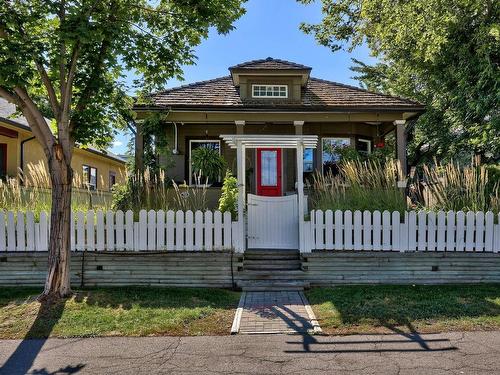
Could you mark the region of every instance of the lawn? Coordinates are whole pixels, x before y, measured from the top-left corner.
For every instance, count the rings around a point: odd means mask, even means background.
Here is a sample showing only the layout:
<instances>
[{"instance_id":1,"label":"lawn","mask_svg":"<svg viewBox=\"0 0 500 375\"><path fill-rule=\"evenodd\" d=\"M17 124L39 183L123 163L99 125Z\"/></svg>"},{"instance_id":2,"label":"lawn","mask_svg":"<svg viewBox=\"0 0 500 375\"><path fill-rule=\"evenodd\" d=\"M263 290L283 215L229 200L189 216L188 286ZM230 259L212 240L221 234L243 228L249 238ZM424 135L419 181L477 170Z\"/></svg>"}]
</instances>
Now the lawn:
<instances>
[{"instance_id":1,"label":"lawn","mask_svg":"<svg viewBox=\"0 0 500 375\"><path fill-rule=\"evenodd\" d=\"M0 338L77 337L102 336L192 335L221 335L229 333L235 309L239 300L239 293L220 289L145 288L107 288L76 290L73 297L57 305L45 306L34 300L41 290L37 288L0 288Z\"/></svg>"},{"instance_id":2,"label":"lawn","mask_svg":"<svg viewBox=\"0 0 500 375\"><path fill-rule=\"evenodd\" d=\"M486 284L482 285L411 286L341 286L333 288L318 288L308 291L307 296L324 332L330 334L386 333L403 331L407 332L414 331L427 333L460 330L489 330L500 329L500 284Z\"/></svg>"}]
</instances>

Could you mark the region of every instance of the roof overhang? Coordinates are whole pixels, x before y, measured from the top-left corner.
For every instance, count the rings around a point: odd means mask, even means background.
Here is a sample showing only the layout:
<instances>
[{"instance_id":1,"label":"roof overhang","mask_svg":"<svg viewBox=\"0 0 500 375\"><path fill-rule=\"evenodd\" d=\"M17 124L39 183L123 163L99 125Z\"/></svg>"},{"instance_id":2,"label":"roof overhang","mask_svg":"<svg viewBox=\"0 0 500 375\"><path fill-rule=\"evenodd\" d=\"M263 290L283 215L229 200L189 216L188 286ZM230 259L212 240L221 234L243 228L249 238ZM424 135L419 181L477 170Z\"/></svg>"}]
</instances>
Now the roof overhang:
<instances>
[{"instance_id":1,"label":"roof overhang","mask_svg":"<svg viewBox=\"0 0 500 375\"><path fill-rule=\"evenodd\" d=\"M238 144L244 145L247 148L264 148L268 147L279 148L288 148L295 149L300 143L305 148L316 148L318 141L318 135L273 135L251 134L225 134L227 135L219 135L226 143L229 147L234 149L238 147Z\"/></svg>"},{"instance_id":2,"label":"roof overhang","mask_svg":"<svg viewBox=\"0 0 500 375\"><path fill-rule=\"evenodd\" d=\"M288 77L300 77L302 86L306 85L309 79L311 69L259 69L237 68L231 68L230 71L231 75L234 85L238 87L240 84L240 76L246 76L269 77L277 77L281 76Z\"/></svg>"}]
</instances>

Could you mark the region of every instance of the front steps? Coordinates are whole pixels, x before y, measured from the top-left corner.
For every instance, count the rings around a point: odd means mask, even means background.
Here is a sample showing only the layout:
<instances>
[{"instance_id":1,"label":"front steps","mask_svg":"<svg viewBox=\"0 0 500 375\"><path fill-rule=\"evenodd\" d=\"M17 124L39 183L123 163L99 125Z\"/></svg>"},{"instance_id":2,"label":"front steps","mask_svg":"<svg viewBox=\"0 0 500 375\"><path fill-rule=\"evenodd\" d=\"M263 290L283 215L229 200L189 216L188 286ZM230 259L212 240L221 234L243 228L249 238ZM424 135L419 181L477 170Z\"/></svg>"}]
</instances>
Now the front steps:
<instances>
[{"instance_id":1,"label":"front steps","mask_svg":"<svg viewBox=\"0 0 500 375\"><path fill-rule=\"evenodd\" d=\"M238 271L238 279L237 284L244 291L285 291L302 290L310 285L304 279L304 273L301 268L301 260L299 250L254 249L247 249L244 254L242 270Z\"/></svg>"}]
</instances>

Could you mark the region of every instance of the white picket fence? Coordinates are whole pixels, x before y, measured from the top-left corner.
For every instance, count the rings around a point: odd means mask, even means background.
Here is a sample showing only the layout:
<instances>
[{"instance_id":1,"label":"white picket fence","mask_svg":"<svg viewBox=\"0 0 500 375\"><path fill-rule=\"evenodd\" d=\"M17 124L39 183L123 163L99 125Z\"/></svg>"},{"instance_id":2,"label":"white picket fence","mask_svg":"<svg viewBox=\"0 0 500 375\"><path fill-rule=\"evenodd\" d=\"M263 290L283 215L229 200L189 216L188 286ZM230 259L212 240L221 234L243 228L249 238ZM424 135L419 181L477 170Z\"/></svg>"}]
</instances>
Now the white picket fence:
<instances>
[{"instance_id":1,"label":"white picket fence","mask_svg":"<svg viewBox=\"0 0 500 375\"><path fill-rule=\"evenodd\" d=\"M151 211L140 210L139 219L136 223L132 211L111 211L103 212L90 210L86 212L73 212L71 220L71 249L75 251L114 251L127 250L150 251L173 250L206 251L232 249L233 241L237 241L230 213L191 211ZM42 212L37 223L32 212L6 212L0 211L0 251L47 251L50 225L48 213Z\"/></svg>"},{"instance_id":2,"label":"white picket fence","mask_svg":"<svg viewBox=\"0 0 500 375\"><path fill-rule=\"evenodd\" d=\"M429 212L406 212L401 216L399 212L379 211L328 211L312 210L309 222L305 222L304 251L319 250L356 250L379 251L419 251L500 252L500 213L495 221L495 215L491 212Z\"/></svg>"},{"instance_id":3,"label":"white picket fence","mask_svg":"<svg viewBox=\"0 0 500 375\"><path fill-rule=\"evenodd\" d=\"M310 221L305 221L302 251L324 250L411 251L500 252L500 217L490 212L405 212L402 216L399 212L359 211L324 211L311 211ZM75 251L160 251L164 250L185 251L208 251L238 248L241 240L237 222L232 222L230 213L217 211L140 211L138 221L134 221L133 211L89 211L85 212L73 212L71 220L71 248ZM0 251L47 251L50 225L48 213L42 212L38 221L32 212L0 212Z\"/></svg>"}]
</instances>

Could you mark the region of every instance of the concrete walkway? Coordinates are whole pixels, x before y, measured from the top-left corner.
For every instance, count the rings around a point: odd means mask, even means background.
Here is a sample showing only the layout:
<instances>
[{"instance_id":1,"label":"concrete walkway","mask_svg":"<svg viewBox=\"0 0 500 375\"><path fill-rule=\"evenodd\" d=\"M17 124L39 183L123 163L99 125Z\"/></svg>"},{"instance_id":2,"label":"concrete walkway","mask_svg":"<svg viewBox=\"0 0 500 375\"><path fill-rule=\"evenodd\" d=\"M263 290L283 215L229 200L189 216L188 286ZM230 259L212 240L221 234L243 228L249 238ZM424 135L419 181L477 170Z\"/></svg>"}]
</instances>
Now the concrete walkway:
<instances>
[{"instance_id":1,"label":"concrete walkway","mask_svg":"<svg viewBox=\"0 0 500 375\"><path fill-rule=\"evenodd\" d=\"M399 375L420 374L432 375L447 374L500 374L500 332L476 332L421 335L416 334L400 335L331 336L287 335L242 335L218 337L181 337L105 338L30 340L0 340L0 373L9 375L32 374L229 374L369 374Z\"/></svg>"},{"instance_id":2,"label":"concrete walkway","mask_svg":"<svg viewBox=\"0 0 500 375\"><path fill-rule=\"evenodd\" d=\"M231 333L255 334L262 333L320 333L321 330L305 296L301 291L277 291L255 292L250 291L242 293L239 306L236 312Z\"/></svg>"}]
</instances>

